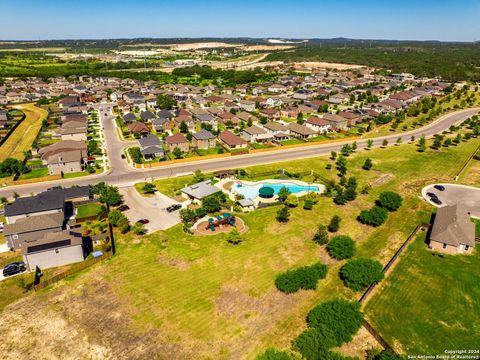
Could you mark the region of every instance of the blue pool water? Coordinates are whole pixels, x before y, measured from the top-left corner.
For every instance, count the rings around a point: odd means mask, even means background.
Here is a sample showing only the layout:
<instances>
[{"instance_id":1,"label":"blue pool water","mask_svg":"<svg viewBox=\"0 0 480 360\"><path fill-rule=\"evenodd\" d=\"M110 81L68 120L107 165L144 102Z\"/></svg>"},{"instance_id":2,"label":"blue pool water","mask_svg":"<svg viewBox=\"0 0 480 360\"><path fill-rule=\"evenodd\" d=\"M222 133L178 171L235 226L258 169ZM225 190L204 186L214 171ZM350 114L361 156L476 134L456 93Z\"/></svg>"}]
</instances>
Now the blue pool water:
<instances>
[{"instance_id":1,"label":"blue pool water","mask_svg":"<svg viewBox=\"0 0 480 360\"><path fill-rule=\"evenodd\" d=\"M233 186L232 192L243 195L246 199L254 199L258 196L260 188L267 186L273 189L275 194L279 194L278 193L282 187L286 187L291 193L296 193L304 191L319 191L318 186L299 185L285 182L287 183L264 183L253 185L238 184Z\"/></svg>"}]
</instances>

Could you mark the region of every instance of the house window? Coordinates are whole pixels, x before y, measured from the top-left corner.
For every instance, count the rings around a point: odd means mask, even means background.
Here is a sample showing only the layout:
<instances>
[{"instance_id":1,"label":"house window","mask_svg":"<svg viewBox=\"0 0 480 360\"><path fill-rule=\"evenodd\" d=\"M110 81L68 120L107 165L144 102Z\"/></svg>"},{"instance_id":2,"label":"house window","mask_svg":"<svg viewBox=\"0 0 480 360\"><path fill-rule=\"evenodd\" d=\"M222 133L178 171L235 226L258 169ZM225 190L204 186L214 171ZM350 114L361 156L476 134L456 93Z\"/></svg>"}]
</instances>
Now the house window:
<instances>
[{"instance_id":1,"label":"house window","mask_svg":"<svg viewBox=\"0 0 480 360\"><path fill-rule=\"evenodd\" d=\"M55 249L55 253L58 254L59 253L59 249Z\"/></svg>"},{"instance_id":2,"label":"house window","mask_svg":"<svg viewBox=\"0 0 480 360\"><path fill-rule=\"evenodd\" d=\"M447 244L444 243L443 245L443 249L446 249L447 248Z\"/></svg>"},{"instance_id":3,"label":"house window","mask_svg":"<svg viewBox=\"0 0 480 360\"><path fill-rule=\"evenodd\" d=\"M469 247L469 245L465 245L465 251L468 251Z\"/></svg>"}]
</instances>

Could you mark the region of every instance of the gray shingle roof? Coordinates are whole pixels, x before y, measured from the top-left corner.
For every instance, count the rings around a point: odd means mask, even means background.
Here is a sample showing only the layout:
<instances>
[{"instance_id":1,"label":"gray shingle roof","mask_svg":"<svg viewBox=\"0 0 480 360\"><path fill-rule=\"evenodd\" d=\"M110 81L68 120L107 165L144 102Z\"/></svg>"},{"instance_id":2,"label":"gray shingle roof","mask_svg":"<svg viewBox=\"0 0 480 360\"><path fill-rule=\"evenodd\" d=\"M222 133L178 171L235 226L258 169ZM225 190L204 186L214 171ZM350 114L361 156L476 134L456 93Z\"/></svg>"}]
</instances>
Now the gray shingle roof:
<instances>
[{"instance_id":1,"label":"gray shingle roof","mask_svg":"<svg viewBox=\"0 0 480 360\"><path fill-rule=\"evenodd\" d=\"M209 131L204 129L192 135L196 140L206 140L215 139L215 136Z\"/></svg>"},{"instance_id":2,"label":"gray shingle roof","mask_svg":"<svg viewBox=\"0 0 480 360\"><path fill-rule=\"evenodd\" d=\"M212 195L221 191L222 190L212 185L210 180L207 180L190 186L184 187L186 188L181 189L182 192L196 199L200 200L208 196Z\"/></svg>"}]
</instances>

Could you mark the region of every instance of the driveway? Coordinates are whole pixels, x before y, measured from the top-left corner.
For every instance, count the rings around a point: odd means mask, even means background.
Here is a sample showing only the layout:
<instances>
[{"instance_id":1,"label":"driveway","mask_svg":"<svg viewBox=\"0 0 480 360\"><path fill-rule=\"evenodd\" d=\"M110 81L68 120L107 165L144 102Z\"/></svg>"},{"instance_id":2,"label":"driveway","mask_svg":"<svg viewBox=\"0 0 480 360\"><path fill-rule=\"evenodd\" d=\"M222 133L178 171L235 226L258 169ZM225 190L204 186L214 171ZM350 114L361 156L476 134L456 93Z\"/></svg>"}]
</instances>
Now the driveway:
<instances>
[{"instance_id":1,"label":"driveway","mask_svg":"<svg viewBox=\"0 0 480 360\"><path fill-rule=\"evenodd\" d=\"M144 226L150 232L167 229L181 222L179 215L179 211L169 213L165 210L169 206L178 202L164 195L157 192L154 196L148 197L143 197L136 191L134 187L125 187L119 189L124 198L124 203L128 205L131 209L124 212L125 214L132 223L145 218L151 221Z\"/></svg>"},{"instance_id":2,"label":"driveway","mask_svg":"<svg viewBox=\"0 0 480 360\"><path fill-rule=\"evenodd\" d=\"M440 207L432 203L426 193L429 192L435 193L442 202L440 206L460 204L465 207L472 217L480 218L480 188L477 188L463 185L451 184L438 184L444 186L446 190L442 191L436 190L433 184L422 189L422 195L425 200L431 204L438 207Z\"/></svg>"}]
</instances>

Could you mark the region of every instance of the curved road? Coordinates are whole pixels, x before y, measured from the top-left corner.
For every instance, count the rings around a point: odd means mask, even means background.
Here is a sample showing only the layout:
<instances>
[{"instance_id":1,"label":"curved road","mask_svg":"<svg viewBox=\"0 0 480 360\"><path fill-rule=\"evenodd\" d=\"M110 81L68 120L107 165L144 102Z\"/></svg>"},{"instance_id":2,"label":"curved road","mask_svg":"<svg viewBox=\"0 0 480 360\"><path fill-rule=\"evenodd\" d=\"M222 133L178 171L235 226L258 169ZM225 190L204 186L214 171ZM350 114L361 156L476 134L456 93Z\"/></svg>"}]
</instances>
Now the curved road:
<instances>
[{"instance_id":1,"label":"curved road","mask_svg":"<svg viewBox=\"0 0 480 360\"><path fill-rule=\"evenodd\" d=\"M152 169L135 170L129 167L126 160L120 158L125 147L134 143L119 140L117 134L113 116L105 116L102 111L101 118L104 131L110 170L106 173L78 178L22 185L11 186L0 189L0 197L12 197L15 192L22 196L43 191L50 187L57 185L65 186L94 184L103 181L109 184L121 187L131 186L138 182L153 178L158 179L173 177L193 172L198 169L208 172L220 170L246 167L254 165L272 163L318 156L328 154L332 151L339 151L344 144L351 144L355 140L347 140L340 142L315 145L304 147L285 149L280 149L276 151L243 155L175 164ZM374 147L379 147L386 138L391 146L400 137L404 143L409 141L412 135L417 139L422 135L429 137L439 133L479 112L480 108L475 108L459 111L445 115L424 127L400 134L394 134L382 137L372 138ZM359 148L366 147L367 139L356 139ZM103 103L98 106L108 106Z\"/></svg>"}]
</instances>

